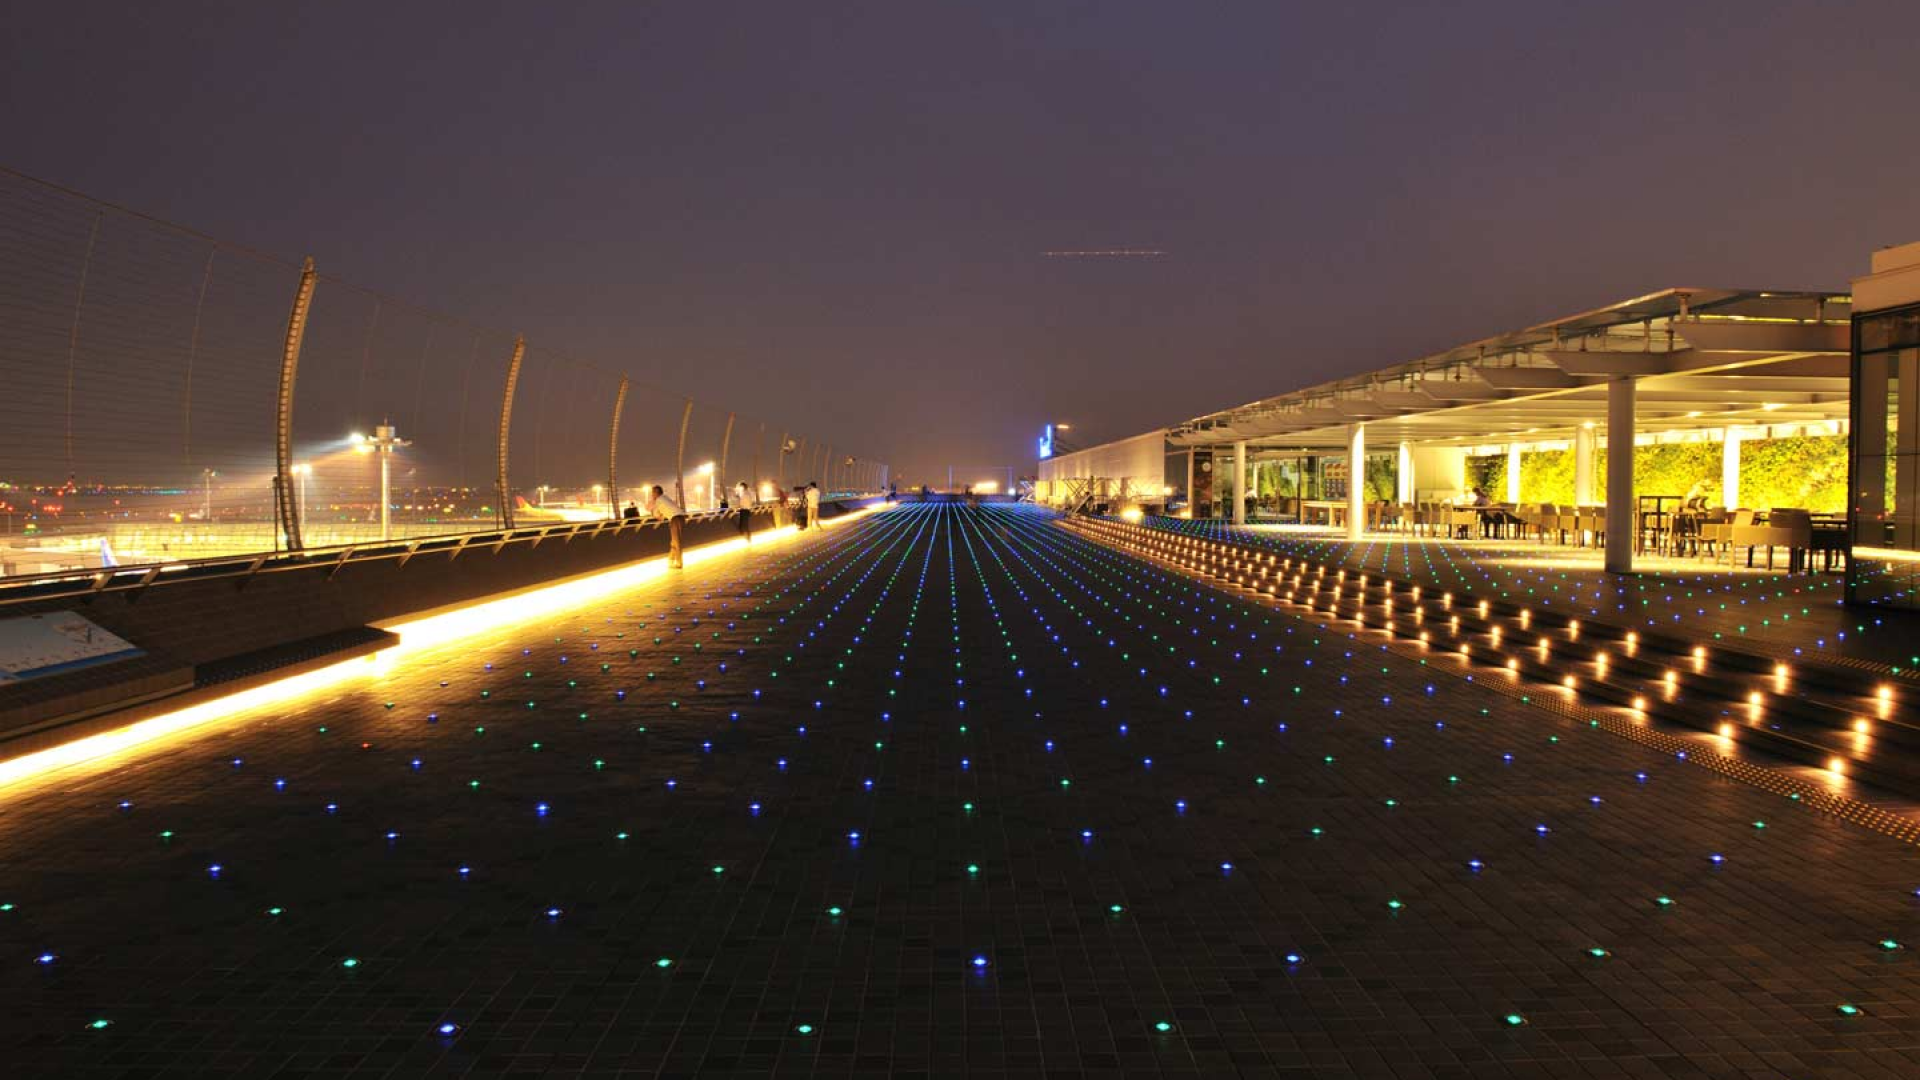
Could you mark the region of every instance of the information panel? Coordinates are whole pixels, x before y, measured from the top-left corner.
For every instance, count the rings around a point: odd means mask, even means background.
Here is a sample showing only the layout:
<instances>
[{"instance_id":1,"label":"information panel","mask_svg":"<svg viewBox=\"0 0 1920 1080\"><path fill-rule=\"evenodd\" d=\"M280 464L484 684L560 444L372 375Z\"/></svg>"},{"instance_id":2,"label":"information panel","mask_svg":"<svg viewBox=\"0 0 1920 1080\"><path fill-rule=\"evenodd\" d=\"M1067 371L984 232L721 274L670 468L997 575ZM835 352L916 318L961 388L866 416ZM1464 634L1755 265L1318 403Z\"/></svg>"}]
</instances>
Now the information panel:
<instances>
[{"instance_id":1,"label":"information panel","mask_svg":"<svg viewBox=\"0 0 1920 1080\"><path fill-rule=\"evenodd\" d=\"M0 620L0 685L61 673L95 665L144 655L144 651L75 613L64 611Z\"/></svg>"}]
</instances>

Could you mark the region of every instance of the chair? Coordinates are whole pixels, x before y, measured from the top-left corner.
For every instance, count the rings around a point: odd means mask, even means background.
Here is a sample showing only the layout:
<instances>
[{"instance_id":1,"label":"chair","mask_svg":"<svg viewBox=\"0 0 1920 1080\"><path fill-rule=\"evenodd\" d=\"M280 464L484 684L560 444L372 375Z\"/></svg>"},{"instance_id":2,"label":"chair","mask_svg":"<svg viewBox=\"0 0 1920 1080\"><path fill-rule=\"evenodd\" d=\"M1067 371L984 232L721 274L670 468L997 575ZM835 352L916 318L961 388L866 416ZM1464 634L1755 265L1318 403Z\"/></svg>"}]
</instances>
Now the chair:
<instances>
[{"instance_id":1,"label":"chair","mask_svg":"<svg viewBox=\"0 0 1920 1080\"><path fill-rule=\"evenodd\" d=\"M1694 538L1696 545L1696 554L1702 554L1709 558L1716 558L1721 549L1729 546L1730 530L1732 517L1726 508L1711 508L1704 511L1698 521L1698 527Z\"/></svg>"},{"instance_id":2,"label":"chair","mask_svg":"<svg viewBox=\"0 0 1920 1080\"><path fill-rule=\"evenodd\" d=\"M1479 526L1480 516L1477 508L1449 505L1444 506L1442 517L1448 537L1471 538Z\"/></svg>"},{"instance_id":3,"label":"chair","mask_svg":"<svg viewBox=\"0 0 1920 1080\"><path fill-rule=\"evenodd\" d=\"M1581 508L1576 505L1560 506L1555 527L1560 544L1567 544L1570 535L1576 545L1584 542L1581 533Z\"/></svg>"},{"instance_id":4,"label":"chair","mask_svg":"<svg viewBox=\"0 0 1920 1080\"><path fill-rule=\"evenodd\" d=\"M1775 547L1785 547L1790 551L1789 573L1799 568L1803 554L1812 547L1811 515L1805 509L1787 508L1770 511L1768 523L1756 524L1752 510L1736 511L1729 538L1729 558L1734 549L1744 547L1747 551L1747 566L1753 566L1755 548L1764 547L1768 549L1767 568L1773 569L1773 555Z\"/></svg>"},{"instance_id":5,"label":"chair","mask_svg":"<svg viewBox=\"0 0 1920 1080\"><path fill-rule=\"evenodd\" d=\"M1540 503L1532 516L1530 525L1538 539L1544 543L1550 533L1557 533L1559 529L1559 509L1556 503Z\"/></svg>"},{"instance_id":6,"label":"chair","mask_svg":"<svg viewBox=\"0 0 1920 1080\"><path fill-rule=\"evenodd\" d=\"M1813 530L1810 511L1804 508L1775 509L1769 516L1769 525L1785 537L1782 546L1789 550L1789 572L1805 570L1811 572L1811 553L1813 545ZM1769 549L1769 568L1772 553Z\"/></svg>"},{"instance_id":7,"label":"chair","mask_svg":"<svg viewBox=\"0 0 1920 1080\"><path fill-rule=\"evenodd\" d=\"M1573 514L1572 530L1579 545L1585 547L1587 535L1591 534L1595 543L1604 543L1606 534L1606 510L1604 506L1578 507Z\"/></svg>"}]
</instances>

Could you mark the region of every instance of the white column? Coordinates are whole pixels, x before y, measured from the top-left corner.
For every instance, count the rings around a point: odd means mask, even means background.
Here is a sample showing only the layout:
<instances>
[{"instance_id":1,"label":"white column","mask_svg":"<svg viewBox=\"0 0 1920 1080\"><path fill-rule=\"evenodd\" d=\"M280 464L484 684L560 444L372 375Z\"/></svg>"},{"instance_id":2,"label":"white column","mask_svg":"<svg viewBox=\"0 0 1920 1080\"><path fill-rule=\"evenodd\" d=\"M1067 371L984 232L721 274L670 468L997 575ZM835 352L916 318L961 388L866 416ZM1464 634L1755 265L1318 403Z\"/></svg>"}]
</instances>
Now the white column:
<instances>
[{"instance_id":1,"label":"white column","mask_svg":"<svg viewBox=\"0 0 1920 1080\"><path fill-rule=\"evenodd\" d=\"M1194 496L1194 489L1196 466L1196 451L1190 447L1186 456L1186 484L1184 492L1187 505L1187 513L1189 518L1195 517L1197 512Z\"/></svg>"},{"instance_id":2,"label":"white column","mask_svg":"<svg viewBox=\"0 0 1920 1080\"><path fill-rule=\"evenodd\" d=\"M1588 422L1576 429L1574 443L1575 465L1574 498L1576 506L1592 506L1596 501L1593 496L1594 462L1597 438L1592 422Z\"/></svg>"},{"instance_id":3,"label":"white column","mask_svg":"<svg viewBox=\"0 0 1920 1080\"><path fill-rule=\"evenodd\" d=\"M1635 533L1634 524L1633 479L1636 384L1632 376L1616 376L1608 382L1606 494L1606 516L1607 530L1604 561L1607 572L1628 573L1633 569Z\"/></svg>"},{"instance_id":4,"label":"white column","mask_svg":"<svg viewBox=\"0 0 1920 1080\"><path fill-rule=\"evenodd\" d=\"M1366 522L1365 479L1365 449L1364 424L1356 423L1351 427L1349 451L1349 482L1347 518L1348 535L1352 540L1364 539Z\"/></svg>"},{"instance_id":5,"label":"white column","mask_svg":"<svg viewBox=\"0 0 1920 1080\"><path fill-rule=\"evenodd\" d=\"M1516 443L1510 443L1507 449L1506 486L1505 501L1510 504L1519 504L1521 490L1520 481L1521 447Z\"/></svg>"},{"instance_id":6,"label":"white column","mask_svg":"<svg viewBox=\"0 0 1920 1080\"><path fill-rule=\"evenodd\" d=\"M1399 444L1396 471L1396 501L1403 504L1416 503L1416 493L1413 455L1411 445L1404 441Z\"/></svg>"},{"instance_id":7,"label":"white column","mask_svg":"<svg viewBox=\"0 0 1920 1080\"><path fill-rule=\"evenodd\" d=\"M1723 504L1729 511L1740 506L1740 468L1741 438L1737 428L1729 427L1723 431L1723 457L1722 468Z\"/></svg>"},{"instance_id":8,"label":"white column","mask_svg":"<svg viewBox=\"0 0 1920 1080\"><path fill-rule=\"evenodd\" d=\"M1246 441L1239 441L1234 444L1234 458L1232 491L1233 503L1231 520L1236 525L1246 524L1247 482L1249 474L1248 449Z\"/></svg>"}]
</instances>

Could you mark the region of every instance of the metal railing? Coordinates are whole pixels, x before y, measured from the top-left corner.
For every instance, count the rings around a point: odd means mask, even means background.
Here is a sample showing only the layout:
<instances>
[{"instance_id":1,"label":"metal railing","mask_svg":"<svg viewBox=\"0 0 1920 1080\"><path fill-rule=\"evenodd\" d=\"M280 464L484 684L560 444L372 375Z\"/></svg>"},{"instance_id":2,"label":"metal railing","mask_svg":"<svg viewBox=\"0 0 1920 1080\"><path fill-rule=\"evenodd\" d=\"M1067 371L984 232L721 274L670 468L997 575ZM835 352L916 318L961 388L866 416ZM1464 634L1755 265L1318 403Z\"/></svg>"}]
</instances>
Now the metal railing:
<instances>
[{"instance_id":1,"label":"metal railing","mask_svg":"<svg viewBox=\"0 0 1920 1080\"><path fill-rule=\"evenodd\" d=\"M0 614L11 604L49 599L90 597L108 593L142 592L156 585L212 578L246 579L265 574L320 568L332 575L353 564L397 559L403 565L418 554L444 553L455 559L465 552L498 551L507 546L621 534L666 527L667 521L657 518L624 519L608 518L594 521L469 533L431 535L403 541L380 541L290 552L263 551L247 555L212 557L157 564L42 573L5 579L6 590L0 593ZM689 515L689 522L724 516L729 512L721 511Z\"/></svg>"},{"instance_id":2,"label":"metal railing","mask_svg":"<svg viewBox=\"0 0 1920 1080\"><path fill-rule=\"evenodd\" d=\"M889 468L839 438L667 390L623 368L570 355L540 341L445 314L332 276L313 263L257 252L0 167L0 584L124 567L191 566L272 552L324 551L615 520L656 486L692 513L716 509L743 482L759 500L814 480L831 493L884 490Z\"/></svg>"}]
</instances>

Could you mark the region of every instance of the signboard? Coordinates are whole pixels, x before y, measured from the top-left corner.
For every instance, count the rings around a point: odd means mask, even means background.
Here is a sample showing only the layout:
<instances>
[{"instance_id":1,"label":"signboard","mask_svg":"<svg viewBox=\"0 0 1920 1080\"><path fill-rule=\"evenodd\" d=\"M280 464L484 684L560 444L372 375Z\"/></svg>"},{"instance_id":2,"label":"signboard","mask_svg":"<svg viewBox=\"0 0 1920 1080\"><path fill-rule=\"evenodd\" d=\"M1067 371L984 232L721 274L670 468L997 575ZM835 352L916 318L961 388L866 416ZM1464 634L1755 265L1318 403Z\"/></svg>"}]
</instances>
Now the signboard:
<instances>
[{"instance_id":1,"label":"signboard","mask_svg":"<svg viewBox=\"0 0 1920 1080\"><path fill-rule=\"evenodd\" d=\"M61 673L91 666L145 655L144 651L77 614L70 612L56 612L0 620L0 685Z\"/></svg>"}]
</instances>

